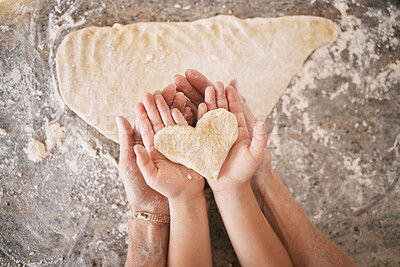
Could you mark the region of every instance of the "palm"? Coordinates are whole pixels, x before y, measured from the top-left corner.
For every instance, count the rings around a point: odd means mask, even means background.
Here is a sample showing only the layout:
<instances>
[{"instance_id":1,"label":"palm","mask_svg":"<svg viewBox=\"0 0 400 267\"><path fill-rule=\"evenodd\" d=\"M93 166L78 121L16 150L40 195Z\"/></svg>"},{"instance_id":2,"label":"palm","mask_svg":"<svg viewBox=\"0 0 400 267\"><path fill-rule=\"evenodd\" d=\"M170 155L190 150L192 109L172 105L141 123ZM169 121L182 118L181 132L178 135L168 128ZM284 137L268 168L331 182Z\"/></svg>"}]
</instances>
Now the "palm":
<instances>
[{"instance_id":1,"label":"palm","mask_svg":"<svg viewBox=\"0 0 400 267\"><path fill-rule=\"evenodd\" d=\"M205 182L203 178L194 171L187 168L182 165L171 162L154 148L154 134L166 126L171 125L189 125L179 110L174 108L171 111L162 96L156 95L146 94L143 98L143 103L139 103L136 107L136 113L140 128L140 133L143 139L144 147L141 145L135 146L135 151L137 156L137 160L140 170L144 177L146 182L150 187L159 192L166 197L184 200L189 198L203 191Z\"/></svg>"},{"instance_id":2,"label":"palm","mask_svg":"<svg viewBox=\"0 0 400 267\"><path fill-rule=\"evenodd\" d=\"M147 185L140 171L136 162L136 156L133 150L133 144L137 143L142 144L142 141L139 134L132 130L132 127L126 119L121 117L120 142L120 153L119 172L125 187L127 198L133 210L138 211L145 210L151 212L166 214L169 214L168 200L162 195L151 188Z\"/></svg>"},{"instance_id":3,"label":"palm","mask_svg":"<svg viewBox=\"0 0 400 267\"><path fill-rule=\"evenodd\" d=\"M202 74L195 70L189 70L185 73L186 77L177 74L173 80L179 91L185 92L190 101L197 105L205 101L209 109L210 103L207 102L207 98L205 96L207 86L218 86L218 81L215 85ZM265 182L263 174L267 173L267 169L271 167L271 156L269 150L265 149L262 163L252 178L252 183L258 186L264 186ZM248 106L244 97L238 94L240 103L245 119L247 130L251 139L253 136L253 129L256 119ZM221 106L220 103L225 103L222 101L216 100L216 106L212 107L211 104L211 109L218 107L219 108L228 108L226 104ZM239 89L237 80L232 80L229 84L238 92ZM225 179L217 182L218 186L230 178L223 178ZM237 166L242 166L242 162L238 162L240 163L231 167L235 168ZM221 176L225 172L221 169ZM240 167L238 171L241 171Z\"/></svg>"},{"instance_id":4,"label":"palm","mask_svg":"<svg viewBox=\"0 0 400 267\"><path fill-rule=\"evenodd\" d=\"M169 198L183 197L184 198L191 196L203 191L205 181L201 176L194 171L187 168L182 165L174 163L170 161L163 156L157 151L153 150L150 154L150 156L156 168L156 172L154 176L150 177L148 180L150 186L155 190L159 192L163 195Z\"/></svg>"},{"instance_id":5,"label":"palm","mask_svg":"<svg viewBox=\"0 0 400 267\"><path fill-rule=\"evenodd\" d=\"M237 141L230 151L222 167L217 181L208 183L213 191L217 191L224 190L235 187L249 180L258 164L258 160L254 159L249 150L250 145L250 141L248 138L244 138L243 140Z\"/></svg>"},{"instance_id":6,"label":"palm","mask_svg":"<svg viewBox=\"0 0 400 267\"><path fill-rule=\"evenodd\" d=\"M128 200L134 210L138 211L143 210L156 213L169 214L168 201L166 197L149 187L146 183L136 163L136 158L132 158L128 163L130 167L129 175L126 180L130 181L126 191L127 191ZM148 203L155 203L149 207Z\"/></svg>"},{"instance_id":7,"label":"palm","mask_svg":"<svg viewBox=\"0 0 400 267\"><path fill-rule=\"evenodd\" d=\"M246 120L241 106L239 97L236 90L231 85L225 88L221 82L217 82L215 86L207 86L204 91L204 103L201 103L198 108L198 118L200 119L207 111L219 108L227 109L235 115L238 123L238 138L226 158L222 167L217 181L209 181L209 184L213 191L228 190L233 189L249 181L251 177L257 169L262 159L266 141L266 137L264 125L259 123L257 129L257 137L251 140L248 128L246 126ZM201 84L209 84L206 81Z\"/></svg>"}]
</instances>

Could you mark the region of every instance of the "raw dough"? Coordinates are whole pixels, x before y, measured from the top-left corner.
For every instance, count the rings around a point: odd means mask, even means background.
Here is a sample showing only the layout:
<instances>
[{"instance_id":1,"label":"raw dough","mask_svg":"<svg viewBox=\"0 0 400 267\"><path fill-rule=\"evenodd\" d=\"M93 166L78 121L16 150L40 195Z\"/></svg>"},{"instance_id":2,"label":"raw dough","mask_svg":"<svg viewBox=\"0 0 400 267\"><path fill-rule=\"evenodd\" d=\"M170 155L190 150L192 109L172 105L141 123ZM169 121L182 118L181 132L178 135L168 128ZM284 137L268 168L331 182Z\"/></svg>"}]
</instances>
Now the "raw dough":
<instances>
[{"instance_id":1,"label":"raw dough","mask_svg":"<svg viewBox=\"0 0 400 267\"><path fill-rule=\"evenodd\" d=\"M236 116L225 109L217 109L208 112L199 120L195 128L188 126L172 126L166 127L156 133L154 140L154 147L166 157L172 161L183 165L194 170L206 178L217 180L221 168L227 156L230 149L237 139L238 135L238 126Z\"/></svg>"},{"instance_id":2,"label":"raw dough","mask_svg":"<svg viewBox=\"0 0 400 267\"><path fill-rule=\"evenodd\" d=\"M124 26L117 24L112 27L90 27L68 34L59 47L56 60L60 92L66 104L83 119L111 140L118 141L118 135L115 120L115 115L124 115L130 122L134 122L134 106L145 92L163 88L175 73L183 73L188 68L197 69L213 81L220 80L227 84L233 77L239 80L241 93L248 99L249 106L256 115L268 115L274 105L293 77L314 49L335 41L340 29L331 21L320 17L296 16L267 19L263 18L243 19L223 15L191 22L167 23L155 23L151 22L131 24Z\"/></svg>"},{"instance_id":3,"label":"raw dough","mask_svg":"<svg viewBox=\"0 0 400 267\"><path fill-rule=\"evenodd\" d=\"M35 139L32 139L27 145L25 149L24 147L24 151L27 155L28 159L36 163L40 161L47 156L47 154L45 146L43 143Z\"/></svg>"},{"instance_id":4,"label":"raw dough","mask_svg":"<svg viewBox=\"0 0 400 267\"><path fill-rule=\"evenodd\" d=\"M50 153L52 149L56 146L56 144L60 142L63 137L65 133L65 128L60 126L61 125L57 122L55 123L46 125L46 136L47 134L46 143L45 141L47 150Z\"/></svg>"}]
</instances>

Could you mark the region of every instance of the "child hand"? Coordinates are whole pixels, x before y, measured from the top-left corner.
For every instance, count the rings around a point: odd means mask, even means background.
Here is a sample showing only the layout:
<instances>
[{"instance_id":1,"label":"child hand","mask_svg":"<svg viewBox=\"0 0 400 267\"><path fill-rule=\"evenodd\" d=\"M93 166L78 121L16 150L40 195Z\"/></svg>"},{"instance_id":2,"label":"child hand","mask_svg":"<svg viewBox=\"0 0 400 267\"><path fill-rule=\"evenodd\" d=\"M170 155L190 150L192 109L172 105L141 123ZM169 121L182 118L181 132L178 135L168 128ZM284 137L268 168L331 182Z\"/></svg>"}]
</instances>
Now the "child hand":
<instances>
[{"instance_id":1,"label":"child hand","mask_svg":"<svg viewBox=\"0 0 400 267\"><path fill-rule=\"evenodd\" d=\"M184 201L204 192L204 179L194 171L187 168L182 165L171 162L154 148L154 134L166 126L175 125L187 125L187 122L181 112L174 107L171 111L161 94L154 94L146 93L143 98L143 103L136 104L136 115L143 142L145 147L141 145L137 145L133 148L137 156L137 163L142 174L147 184L152 188L168 198L169 200L173 199L175 200Z\"/></svg>"},{"instance_id":2,"label":"child hand","mask_svg":"<svg viewBox=\"0 0 400 267\"><path fill-rule=\"evenodd\" d=\"M205 103L200 104L198 110L198 116L199 120L203 116L205 112L218 108L226 108L236 116L238 123L238 139L232 147L222 167L217 181L208 181L210 186L214 192L229 190L234 190L248 183L256 171L262 160L267 141L267 135L265 131L264 121L257 121L254 126L253 133L253 138L251 139L247 128L245 119L236 90L231 86L224 87L221 82L216 82L215 87L211 86L207 87L205 93Z\"/></svg>"}]
</instances>

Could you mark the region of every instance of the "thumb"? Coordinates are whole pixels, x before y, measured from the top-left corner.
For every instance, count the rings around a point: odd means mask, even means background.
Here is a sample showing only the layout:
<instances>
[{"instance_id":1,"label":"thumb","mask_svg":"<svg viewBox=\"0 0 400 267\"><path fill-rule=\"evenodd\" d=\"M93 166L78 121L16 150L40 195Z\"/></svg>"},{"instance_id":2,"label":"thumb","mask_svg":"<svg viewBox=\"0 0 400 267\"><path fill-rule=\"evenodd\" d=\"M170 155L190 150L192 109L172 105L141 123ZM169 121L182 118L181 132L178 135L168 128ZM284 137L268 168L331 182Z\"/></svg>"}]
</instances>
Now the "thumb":
<instances>
[{"instance_id":1,"label":"thumb","mask_svg":"<svg viewBox=\"0 0 400 267\"><path fill-rule=\"evenodd\" d=\"M265 148L267 143L268 137L265 130L265 124L263 120L260 120L255 123L253 130L253 136L250 147L250 152L253 156L255 158L262 158L264 151Z\"/></svg>"},{"instance_id":2,"label":"thumb","mask_svg":"<svg viewBox=\"0 0 400 267\"><path fill-rule=\"evenodd\" d=\"M134 144L135 142L134 133L131 126L129 122L125 117L121 116L117 116L116 118L116 122L118 127L119 136L120 152L120 162L126 162L130 159L134 158L135 154L133 150Z\"/></svg>"},{"instance_id":3,"label":"thumb","mask_svg":"<svg viewBox=\"0 0 400 267\"><path fill-rule=\"evenodd\" d=\"M151 186L149 183L151 180L151 178L156 176L157 169L146 150L142 145L135 145L134 148L137 158L137 164L139 168L139 169L148 185Z\"/></svg>"},{"instance_id":4,"label":"thumb","mask_svg":"<svg viewBox=\"0 0 400 267\"><path fill-rule=\"evenodd\" d=\"M240 104L242 108L244 115L245 113L246 126L249 132L250 137L251 136L253 135L252 131L255 124L256 119L255 117L248 106L246 100L239 92L239 83L237 79L235 79L231 81L230 84L237 92L239 97Z\"/></svg>"}]
</instances>

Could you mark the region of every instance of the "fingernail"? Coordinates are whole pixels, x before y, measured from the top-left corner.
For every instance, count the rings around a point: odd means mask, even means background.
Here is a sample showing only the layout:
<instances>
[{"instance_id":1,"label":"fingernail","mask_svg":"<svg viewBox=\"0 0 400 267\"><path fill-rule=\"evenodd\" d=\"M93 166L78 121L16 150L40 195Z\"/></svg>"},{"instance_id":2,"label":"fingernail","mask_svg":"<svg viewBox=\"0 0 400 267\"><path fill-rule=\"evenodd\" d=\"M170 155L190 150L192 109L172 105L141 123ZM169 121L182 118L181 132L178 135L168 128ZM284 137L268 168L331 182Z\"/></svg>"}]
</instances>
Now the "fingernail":
<instances>
[{"instance_id":1,"label":"fingernail","mask_svg":"<svg viewBox=\"0 0 400 267\"><path fill-rule=\"evenodd\" d=\"M172 80L177 76L181 75L179 74L175 74L172 76Z\"/></svg>"},{"instance_id":2,"label":"fingernail","mask_svg":"<svg viewBox=\"0 0 400 267\"><path fill-rule=\"evenodd\" d=\"M175 84L171 83L169 83L168 86L171 86L175 88L176 89L177 88Z\"/></svg>"}]
</instances>

